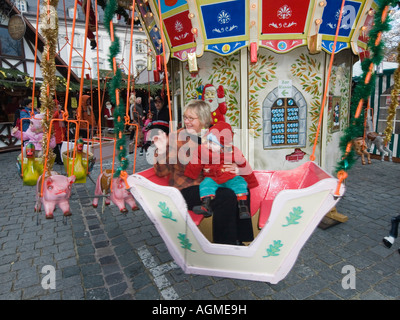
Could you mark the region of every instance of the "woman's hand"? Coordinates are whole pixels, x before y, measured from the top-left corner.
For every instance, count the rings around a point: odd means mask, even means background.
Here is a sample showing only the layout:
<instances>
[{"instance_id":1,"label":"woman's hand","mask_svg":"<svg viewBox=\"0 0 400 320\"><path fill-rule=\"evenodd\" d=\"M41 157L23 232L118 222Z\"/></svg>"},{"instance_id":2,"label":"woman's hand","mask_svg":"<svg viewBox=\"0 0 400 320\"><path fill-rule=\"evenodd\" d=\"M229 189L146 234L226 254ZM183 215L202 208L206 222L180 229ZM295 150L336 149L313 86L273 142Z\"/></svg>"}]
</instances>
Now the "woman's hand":
<instances>
[{"instance_id":1,"label":"woman's hand","mask_svg":"<svg viewBox=\"0 0 400 320\"><path fill-rule=\"evenodd\" d=\"M14 134L20 129L16 126L12 128L11 134Z\"/></svg>"},{"instance_id":2,"label":"woman's hand","mask_svg":"<svg viewBox=\"0 0 400 320\"><path fill-rule=\"evenodd\" d=\"M154 135L152 138L152 141L158 150L158 154L165 154L167 150L168 140L166 133L160 130L158 135Z\"/></svg>"},{"instance_id":3,"label":"woman's hand","mask_svg":"<svg viewBox=\"0 0 400 320\"><path fill-rule=\"evenodd\" d=\"M238 166L234 163L230 164L224 164L223 167L225 171L225 172L229 172L233 173L237 175L239 174L239 170Z\"/></svg>"}]
</instances>

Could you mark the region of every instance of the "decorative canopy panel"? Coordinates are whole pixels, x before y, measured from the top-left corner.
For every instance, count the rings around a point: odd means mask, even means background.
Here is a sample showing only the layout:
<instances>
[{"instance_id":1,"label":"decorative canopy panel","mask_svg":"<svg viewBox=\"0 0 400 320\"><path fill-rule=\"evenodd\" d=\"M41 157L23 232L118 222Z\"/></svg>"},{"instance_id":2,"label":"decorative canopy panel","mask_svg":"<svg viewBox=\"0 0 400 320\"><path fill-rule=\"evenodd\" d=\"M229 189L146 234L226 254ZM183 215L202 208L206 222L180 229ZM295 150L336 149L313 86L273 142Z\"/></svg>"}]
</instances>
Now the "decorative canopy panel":
<instances>
[{"instance_id":1,"label":"decorative canopy panel","mask_svg":"<svg viewBox=\"0 0 400 320\"><path fill-rule=\"evenodd\" d=\"M163 51L161 36L165 39L167 58L171 56L183 61L187 59L190 53L200 57L206 50L222 55L229 55L244 47L248 47L252 50L256 50L261 46L279 53L285 53L297 47L307 45L311 53L316 53L322 50L332 53L336 30L342 2L341 0L208 0L136 0L136 11L140 14L142 23L153 45L154 52L160 55ZM364 54L367 48L368 34L373 22L373 13L377 6L374 0L346 0L344 4L341 22L335 52L351 47L355 54Z\"/></svg>"},{"instance_id":2,"label":"decorative canopy panel","mask_svg":"<svg viewBox=\"0 0 400 320\"><path fill-rule=\"evenodd\" d=\"M287 0L284 4L280 1L274 1L262 0L261 21L261 34L267 36L272 34L292 37L293 36L300 35L304 33L306 26L308 11L310 10L312 1L308 0Z\"/></svg>"},{"instance_id":3,"label":"decorative canopy panel","mask_svg":"<svg viewBox=\"0 0 400 320\"><path fill-rule=\"evenodd\" d=\"M369 51L367 50L367 46L369 39L369 33L373 26L374 18L375 13L377 8L377 5L374 1L368 9L365 14L366 18L362 21L360 21L360 27L355 33L353 37L357 39L357 40L351 43L353 47L354 52L359 54L362 61L365 57L369 57Z\"/></svg>"},{"instance_id":4,"label":"decorative canopy panel","mask_svg":"<svg viewBox=\"0 0 400 320\"><path fill-rule=\"evenodd\" d=\"M158 20L155 20L155 13L151 10L149 2L150 1L136 0L136 8L139 15L142 26L144 27L149 39L156 54L159 55L163 53L163 48L161 39L160 24Z\"/></svg>"}]
</instances>

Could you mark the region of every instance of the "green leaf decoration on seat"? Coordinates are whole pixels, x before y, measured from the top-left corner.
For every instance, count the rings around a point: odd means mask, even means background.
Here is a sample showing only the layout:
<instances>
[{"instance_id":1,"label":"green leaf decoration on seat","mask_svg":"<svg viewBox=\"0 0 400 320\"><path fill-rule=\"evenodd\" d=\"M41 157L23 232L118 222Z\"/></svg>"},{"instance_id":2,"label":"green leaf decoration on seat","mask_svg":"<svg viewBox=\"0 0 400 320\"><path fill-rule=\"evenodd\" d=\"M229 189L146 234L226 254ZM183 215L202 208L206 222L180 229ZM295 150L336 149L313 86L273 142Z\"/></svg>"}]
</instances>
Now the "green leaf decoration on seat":
<instances>
[{"instance_id":1,"label":"green leaf decoration on seat","mask_svg":"<svg viewBox=\"0 0 400 320\"><path fill-rule=\"evenodd\" d=\"M272 256L278 256L279 254L280 248L284 245L281 242L281 240L275 240L274 239L273 244L270 245L268 249L266 249L267 253L267 255L262 257L266 258Z\"/></svg>"},{"instance_id":2,"label":"green leaf decoration on seat","mask_svg":"<svg viewBox=\"0 0 400 320\"><path fill-rule=\"evenodd\" d=\"M193 252L197 252L195 250L191 248L192 244L192 242L191 244L188 238L187 240L186 234L179 233L177 238L180 240L181 246L183 248Z\"/></svg>"},{"instance_id":3,"label":"green leaf decoration on seat","mask_svg":"<svg viewBox=\"0 0 400 320\"><path fill-rule=\"evenodd\" d=\"M288 217L286 217L287 223L286 225L281 225L284 227L294 224L298 224L300 222L296 221L300 219L303 212L304 212L300 206L298 207L294 207L292 210L292 212L290 212Z\"/></svg>"},{"instance_id":4,"label":"green leaf decoration on seat","mask_svg":"<svg viewBox=\"0 0 400 320\"><path fill-rule=\"evenodd\" d=\"M158 206L161 210L162 216L164 218L169 219L175 222L178 221L172 217L173 213L172 212L167 206L165 202L159 202Z\"/></svg>"}]
</instances>

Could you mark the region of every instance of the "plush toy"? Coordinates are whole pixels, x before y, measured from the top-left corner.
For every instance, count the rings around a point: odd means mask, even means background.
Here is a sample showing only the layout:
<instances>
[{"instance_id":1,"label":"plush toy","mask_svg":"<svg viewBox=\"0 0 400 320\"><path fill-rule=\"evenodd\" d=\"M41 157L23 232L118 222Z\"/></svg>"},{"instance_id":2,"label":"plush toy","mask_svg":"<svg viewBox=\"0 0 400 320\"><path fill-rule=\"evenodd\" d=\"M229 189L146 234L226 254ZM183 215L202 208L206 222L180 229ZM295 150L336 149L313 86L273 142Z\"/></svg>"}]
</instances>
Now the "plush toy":
<instances>
[{"instance_id":1,"label":"plush toy","mask_svg":"<svg viewBox=\"0 0 400 320\"><path fill-rule=\"evenodd\" d=\"M43 130L42 121L45 116L44 112L36 115L30 119L30 125L28 129L24 132L22 134L18 127L14 127L11 134L15 137L21 140L28 141L28 143L32 143L36 152L36 157L42 156L42 142L44 134ZM55 148L56 144L55 136L52 136L50 140L50 148ZM24 152L26 148L25 145Z\"/></svg>"}]
</instances>

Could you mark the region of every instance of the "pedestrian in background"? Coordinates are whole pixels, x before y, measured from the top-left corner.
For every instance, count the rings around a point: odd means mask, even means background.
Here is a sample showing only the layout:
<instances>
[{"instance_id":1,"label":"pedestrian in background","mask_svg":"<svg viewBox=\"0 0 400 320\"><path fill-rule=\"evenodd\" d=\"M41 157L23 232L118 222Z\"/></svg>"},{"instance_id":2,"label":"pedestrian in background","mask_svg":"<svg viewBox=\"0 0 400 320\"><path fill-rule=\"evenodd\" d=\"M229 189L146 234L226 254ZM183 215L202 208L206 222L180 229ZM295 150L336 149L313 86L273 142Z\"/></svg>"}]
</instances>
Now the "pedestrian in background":
<instances>
[{"instance_id":1,"label":"pedestrian in background","mask_svg":"<svg viewBox=\"0 0 400 320\"><path fill-rule=\"evenodd\" d=\"M62 144L66 137L66 129L64 121L62 121L56 120L58 121L53 121L54 134L56 141L56 145L53 150L56 156L55 163L61 165L63 164L62 158L61 151ZM55 100L55 111L53 115L53 119L63 119L63 112L59 103L58 100Z\"/></svg>"},{"instance_id":2,"label":"pedestrian in background","mask_svg":"<svg viewBox=\"0 0 400 320\"><path fill-rule=\"evenodd\" d=\"M150 129L160 129L166 133L168 136L169 132L169 124L170 120L169 115L169 110L167 105L165 105L163 100L161 97L157 96L156 98L155 96L155 105L156 111L154 115L153 116L152 124Z\"/></svg>"},{"instance_id":3,"label":"pedestrian in background","mask_svg":"<svg viewBox=\"0 0 400 320\"><path fill-rule=\"evenodd\" d=\"M82 96L81 115L81 120L84 120L88 121L89 127L89 137L93 136L92 135L92 131L95 125L95 119L91 103L91 99L89 95L84 95ZM87 135L86 129L87 131L87 125L86 123L82 123L82 125L80 125L82 131L80 132Z\"/></svg>"},{"instance_id":4,"label":"pedestrian in background","mask_svg":"<svg viewBox=\"0 0 400 320\"><path fill-rule=\"evenodd\" d=\"M20 110L19 115L20 120L22 123L22 130L23 132L27 131L30 125L30 121L32 109L32 100L30 99L24 99L24 100L21 106L22 106ZM40 113L35 109L33 109L33 113L36 114Z\"/></svg>"}]
</instances>

